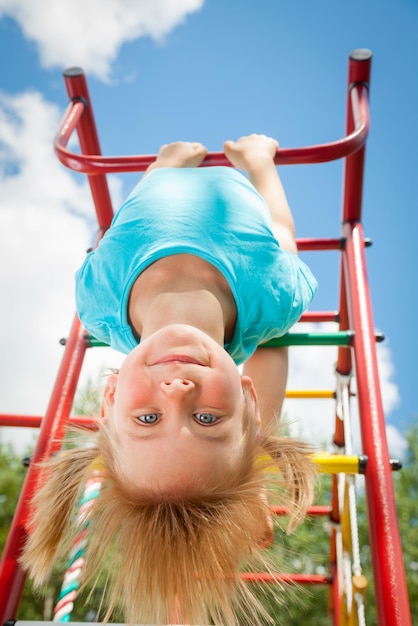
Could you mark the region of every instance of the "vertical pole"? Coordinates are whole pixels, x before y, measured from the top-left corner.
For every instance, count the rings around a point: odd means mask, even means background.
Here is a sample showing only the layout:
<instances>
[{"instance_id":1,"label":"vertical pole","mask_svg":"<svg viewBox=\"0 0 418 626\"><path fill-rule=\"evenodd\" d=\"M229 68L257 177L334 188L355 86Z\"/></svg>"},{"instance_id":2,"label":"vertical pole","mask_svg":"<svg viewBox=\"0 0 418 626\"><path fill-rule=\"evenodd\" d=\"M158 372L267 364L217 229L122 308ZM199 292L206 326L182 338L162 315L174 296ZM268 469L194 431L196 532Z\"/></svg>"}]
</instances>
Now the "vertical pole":
<instances>
[{"instance_id":1,"label":"vertical pole","mask_svg":"<svg viewBox=\"0 0 418 626\"><path fill-rule=\"evenodd\" d=\"M66 423L69 416L78 380L86 349L85 332L77 317L75 317L60 367L47 411L42 423L37 443L18 502L0 565L0 624L15 618L24 586L26 575L17 560L21 555L27 536L27 526L30 516L30 502L36 487L38 473L36 464L60 447L63 437Z\"/></svg>"},{"instance_id":2,"label":"vertical pole","mask_svg":"<svg viewBox=\"0 0 418 626\"><path fill-rule=\"evenodd\" d=\"M342 217L342 235L345 245L342 255L340 289L340 330L352 329L354 333L354 357L363 451L369 457L366 472L366 493L376 601L379 626L410 626L411 620L394 493L379 380L372 310L366 267L364 248L365 244L361 223L365 150L364 146L345 159ZM372 55L368 50L361 49L350 53L349 61L346 134L350 134L355 126L355 113L353 104L354 88L361 96L365 97L369 87ZM351 372L352 356L347 349L339 348L337 371L347 375Z\"/></svg>"},{"instance_id":3,"label":"vertical pole","mask_svg":"<svg viewBox=\"0 0 418 626\"><path fill-rule=\"evenodd\" d=\"M89 155L101 155L101 150L86 78L82 69L75 67L64 71L64 79L68 95L71 100L76 101L81 100L84 104L84 111L77 125L77 132L80 144L82 154ZM107 229L110 225L113 217L113 211L106 176L103 174L96 174L92 175L88 175L88 179L96 211L99 228L103 231Z\"/></svg>"},{"instance_id":4,"label":"vertical pole","mask_svg":"<svg viewBox=\"0 0 418 626\"><path fill-rule=\"evenodd\" d=\"M348 298L348 305L351 328L355 331L354 344L354 357L363 451L368 457L365 478L370 540L376 601L379 626L411 626L411 620L400 536L385 425L378 370L376 348L369 287L365 267L364 240L361 223L346 223L343 231L346 237L346 248L343 256Z\"/></svg>"}]
</instances>

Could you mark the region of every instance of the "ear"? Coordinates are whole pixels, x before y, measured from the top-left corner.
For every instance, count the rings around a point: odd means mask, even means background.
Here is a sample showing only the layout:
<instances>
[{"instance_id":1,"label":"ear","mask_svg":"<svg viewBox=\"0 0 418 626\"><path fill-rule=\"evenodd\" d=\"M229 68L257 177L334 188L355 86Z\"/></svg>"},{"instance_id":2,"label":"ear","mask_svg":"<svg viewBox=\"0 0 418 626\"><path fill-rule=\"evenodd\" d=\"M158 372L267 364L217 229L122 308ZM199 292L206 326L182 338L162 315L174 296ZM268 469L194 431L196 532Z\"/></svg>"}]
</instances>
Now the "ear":
<instances>
[{"instance_id":1,"label":"ear","mask_svg":"<svg viewBox=\"0 0 418 626\"><path fill-rule=\"evenodd\" d=\"M100 417L106 418L109 413L112 409L114 404L115 398L115 394L118 380L118 376L115 372L108 377L105 388L103 394L100 410Z\"/></svg>"},{"instance_id":2,"label":"ear","mask_svg":"<svg viewBox=\"0 0 418 626\"><path fill-rule=\"evenodd\" d=\"M252 379L246 375L242 375L241 378L241 383L243 390L246 389L250 394L252 398L254 405L256 420L257 427L261 427L261 418L258 400L257 394Z\"/></svg>"}]
</instances>

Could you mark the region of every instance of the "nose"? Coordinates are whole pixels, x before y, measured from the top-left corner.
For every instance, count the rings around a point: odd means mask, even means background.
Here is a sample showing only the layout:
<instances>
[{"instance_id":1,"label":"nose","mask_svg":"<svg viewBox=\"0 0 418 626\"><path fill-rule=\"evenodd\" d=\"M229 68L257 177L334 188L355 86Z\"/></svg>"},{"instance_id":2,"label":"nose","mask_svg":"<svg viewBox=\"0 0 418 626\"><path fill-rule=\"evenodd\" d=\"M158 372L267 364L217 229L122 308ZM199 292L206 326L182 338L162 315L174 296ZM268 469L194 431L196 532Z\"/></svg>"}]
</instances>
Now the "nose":
<instances>
[{"instance_id":1,"label":"nose","mask_svg":"<svg viewBox=\"0 0 418 626\"><path fill-rule=\"evenodd\" d=\"M188 379L176 378L170 380L162 381L160 384L162 391L168 395L186 395L192 392L195 388L194 382Z\"/></svg>"}]
</instances>

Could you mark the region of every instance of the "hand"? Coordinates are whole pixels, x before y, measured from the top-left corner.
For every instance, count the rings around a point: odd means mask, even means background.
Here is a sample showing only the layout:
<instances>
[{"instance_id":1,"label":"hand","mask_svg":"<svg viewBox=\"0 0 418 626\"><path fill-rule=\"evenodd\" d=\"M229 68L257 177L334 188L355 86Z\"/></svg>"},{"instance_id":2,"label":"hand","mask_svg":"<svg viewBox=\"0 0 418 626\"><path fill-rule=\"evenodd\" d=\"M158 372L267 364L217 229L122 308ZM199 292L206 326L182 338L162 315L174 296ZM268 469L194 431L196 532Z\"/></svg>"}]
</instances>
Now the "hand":
<instances>
[{"instance_id":1,"label":"hand","mask_svg":"<svg viewBox=\"0 0 418 626\"><path fill-rule=\"evenodd\" d=\"M200 143L196 142L176 142L161 146L156 161L149 167L197 167L203 160L207 154L207 148Z\"/></svg>"},{"instance_id":2,"label":"hand","mask_svg":"<svg viewBox=\"0 0 418 626\"><path fill-rule=\"evenodd\" d=\"M255 167L269 163L274 163L274 158L279 147L278 142L274 139L265 135L254 134L242 137L235 142L227 140L224 144L224 153L232 164L237 168L245 170L249 172Z\"/></svg>"}]
</instances>

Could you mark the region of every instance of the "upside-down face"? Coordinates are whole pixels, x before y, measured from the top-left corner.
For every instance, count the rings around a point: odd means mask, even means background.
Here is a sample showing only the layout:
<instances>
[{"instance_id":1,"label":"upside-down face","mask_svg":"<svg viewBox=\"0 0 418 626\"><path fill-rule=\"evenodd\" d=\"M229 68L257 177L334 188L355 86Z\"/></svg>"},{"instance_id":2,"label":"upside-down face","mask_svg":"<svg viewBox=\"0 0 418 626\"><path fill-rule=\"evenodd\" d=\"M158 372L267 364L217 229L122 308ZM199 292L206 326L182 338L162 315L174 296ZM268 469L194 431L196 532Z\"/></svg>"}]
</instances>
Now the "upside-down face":
<instances>
[{"instance_id":1,"label":"upside-down face","mask_svg":"<svg viewBox=\"0 0 418 626\"><path fill-rule=\"evenodd\" d=\"M176 324L164 328L150 335L128 355L119 372L110 376L105 389L102 408L102 415L109 420L118 448L118 464L125 478L134 488L149 490L165 498L192 495L219 481L223 473L236 464L245 444L244 415L245 411L244 388L249 388L254 404L257 400L249 377L241 377L236 365L226 351L206 334L192 326ZM255 411L253 419L260 420Z\"/></svg>"}]
</instances>

